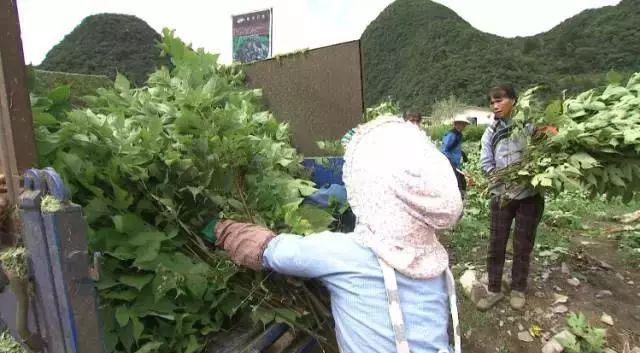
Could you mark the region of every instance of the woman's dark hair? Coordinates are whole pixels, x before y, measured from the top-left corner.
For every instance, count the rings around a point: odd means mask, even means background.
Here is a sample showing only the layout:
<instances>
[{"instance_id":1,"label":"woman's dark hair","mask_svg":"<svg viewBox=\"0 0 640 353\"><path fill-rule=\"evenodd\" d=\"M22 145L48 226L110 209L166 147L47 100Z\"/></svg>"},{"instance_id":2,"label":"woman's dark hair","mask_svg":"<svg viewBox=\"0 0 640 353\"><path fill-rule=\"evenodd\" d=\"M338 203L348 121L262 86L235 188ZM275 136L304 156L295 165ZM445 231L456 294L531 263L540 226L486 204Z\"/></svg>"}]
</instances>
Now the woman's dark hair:
<instances>
[{"instance_id":1,"label":"woman's dark hair","mask_svg":"<svg viewBox=\"0 0 640 353\"><path fill-rule=\"evenodd\" d=\"M493 97L493 99L500 98L508 98L517 101L518 97L514 87L509 84L501 84L496 86L495 86L489 90L488 98L489 102Z\"/></svg>"},{"instance_id":2,"label":"woman's dark hair","mask_svg":"<svg viewBox=\"0 0 640 353\"><path fill-rule=\"evenodd\" d=\"M421 120L422 118L422 117L421 113L413 111L406 111L403 113L403 117L405 121L411 117L415 117Z\"/></svg>"}]
</instances>

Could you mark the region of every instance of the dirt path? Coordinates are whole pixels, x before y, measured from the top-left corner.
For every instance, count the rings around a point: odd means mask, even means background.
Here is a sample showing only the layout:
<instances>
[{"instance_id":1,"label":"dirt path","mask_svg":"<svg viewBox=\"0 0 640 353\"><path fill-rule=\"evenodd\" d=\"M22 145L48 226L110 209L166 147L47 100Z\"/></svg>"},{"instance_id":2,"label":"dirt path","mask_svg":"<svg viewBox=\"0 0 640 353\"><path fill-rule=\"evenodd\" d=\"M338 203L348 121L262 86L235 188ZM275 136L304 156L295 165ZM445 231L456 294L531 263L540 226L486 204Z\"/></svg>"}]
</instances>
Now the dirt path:
<instances>
[{"instance_id":1,"label":"dirt path","mask_svg":"<svg viewBox=\"0 0 640 353\"><path fill-rule=\"evenodd\" d=\"M461 321L463 337L463 352L468 353L510 352L535 353L541 352L545 340L564 329L567 315L571 312L582 312L593 326L607 329L607 346L617 353L622 353L625 342L629 342L630 348L640 346L640 271L632 270L619 254L616 240L573 237L571 241L571 250L569 254L551 264L539 257L534 261L530 281L526 311L520 312L513 311L508 304L508 300L504 300L493 309L486 313L478 312L468 298L461 296ZM535 334L532 342L525 342L518 338L518 334L532 328ZM599 319L605 313L613 318L613 327L604 323ZM560 296L567 296L566 303L554 303ZM568 279L578 279L579 285L575 280L571 285ZM540 327L540 332L535 332L535 326Z\"/></svg>"}]
</instances>

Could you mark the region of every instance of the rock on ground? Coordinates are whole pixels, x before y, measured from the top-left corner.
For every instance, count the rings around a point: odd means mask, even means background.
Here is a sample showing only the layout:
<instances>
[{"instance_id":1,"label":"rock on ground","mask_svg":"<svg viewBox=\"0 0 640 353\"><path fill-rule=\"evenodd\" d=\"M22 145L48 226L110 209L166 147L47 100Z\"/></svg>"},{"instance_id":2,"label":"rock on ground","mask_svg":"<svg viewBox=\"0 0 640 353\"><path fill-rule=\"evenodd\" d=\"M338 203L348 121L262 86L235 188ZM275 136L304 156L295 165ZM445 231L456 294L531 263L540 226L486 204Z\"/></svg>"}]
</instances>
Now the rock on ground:
<instances>
[{"instance_id":1,"label":"rock on ground","mask_svg":"<svg viewBox=\"0 0 640 353\"><path fill-rule=\"evenodd\" d=\"M542 349L542 353L562 353L564 349L559 342L563 340L568 340L575 336L567 330L564 330L557 334L548 342L544 345Z\"/></svg>"},{"instance_id":2,"label":"rock on ground","mask_svg":"<svg viewBox=\"0 0 640 353\"><path fill-rule=\"evenodd\" d=\"M580 285L580 280L574 277L567 280L567 283L571 285L572 286L576 287Z\"/></svg>"},{"instance_id":3,"label":"rock on ground","mask_svg":"<svg viewBox=\"0 0 640 353\"><path fill-rule=\"evenodd\" d=\"M533 342L534 340L530 333L527 331L522 331L518 333L518 338L520 341L527 342Z\"/></svg>"},{"instance_id":4,"label":"rock on ground","mask_svg":"<svg viewBox=\"0 0 640 353\"><path fill-rule=\"evenodd\" d=\"M460 278L459 281L463 289L464 293L468 296L470 296L473 285L476 280L477 275L475 270L466 270Z\"/></svg>"},{"instance_id":5,"label":"rock on ground","mask_svg":"<svg viewBox=\"0 0 640 353\"><path fill-rule=\"evenodd\" d=\"M554 339L552 339L544 345L542 349L542 353L562 353L564 349L560 343L559 343Z\"/></svg>"},{"instance_id":6,"label":"rock on ground","mask_svg":"<svg viewBox=\"0 0 640 353\"><path fill-rule=\"evenodd\" d=\"M595 296L597 299L601 299L606 297L610 297L614 295L613 294L611 291L607 290L601 290L597 292Z\"/></svg>"},{"instance_id":7,"label":"rock on ground","mask_svg":"<svg viewBox=\"0 0 640 353\"><path fill-rule=\"evenodd\" d=\"M551 305L562 304L567 303L568 299L568 296L563 295L555 293L554 294L554 298L555 300L553 304Z\"/></svg>"},{"instance_id":8,"label":"rock on ground","mask_svg":"<svg viewBox=\"0 0 640 353\"><path fill-rule=\"evenodd\" d=\"M568 310L567 306L563 305L558 305L552 309L554 313L562 314L568 312Z\"/></svg>"},{"instance_id":9,"label":"rock on ground","mask_svg":"<svg viewBox=\"0 0 640 353\"><path fill-rule=\"evenodd\" d=\"M612 317L606 313L603 313L600 319L600 321L601 321L606 324L612 326L614 325L614 322Z\"/></svg>"}]
</instances>

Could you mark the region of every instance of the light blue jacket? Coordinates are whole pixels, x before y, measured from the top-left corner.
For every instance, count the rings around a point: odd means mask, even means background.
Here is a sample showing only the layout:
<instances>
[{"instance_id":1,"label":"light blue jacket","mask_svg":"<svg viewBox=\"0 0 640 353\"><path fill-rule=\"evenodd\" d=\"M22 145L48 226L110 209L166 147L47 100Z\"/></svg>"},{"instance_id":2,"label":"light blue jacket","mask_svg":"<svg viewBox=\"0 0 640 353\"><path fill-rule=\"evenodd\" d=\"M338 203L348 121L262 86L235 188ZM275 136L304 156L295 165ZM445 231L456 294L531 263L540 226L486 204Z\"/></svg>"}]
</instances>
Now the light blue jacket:
<instances>
[{"instance_id":1,"label":"light blue jacket","mask_svg":"<svg viewBox=\"0 0 640 353\"><path fill-rule=\"evenodd\" d=\"M480 162L482 171L487 175L497 170L505 168L522 159L524 150L527 144L527 134L533 134L535 128L531 125L526 125L524 134L512 134L512 120L495 119L494 123L488 126L483 135L481 141L481 151ZM514 185L507 185L504 183L496 183L489 186L491 195L504 195L508 198L517 200L527 198L538 193L532 186Z\"/></svg>"},{"instance_id":2,"label":"light blue jacket","mask_svg":"<svg viewBox=\"0 0 640 353\"><path fill-rule=\"evenodd\" d=\"M337 339L341 353L396 353L394 334L389 316L387 296L381 269L376 257L372 251L360 245L348 234L326 232L305 237L294 235L280 235L270 241L264 253L263 263L266 268L288 275L300 277L317 279L327 287L330 293L333 317L335 321ZM401 307L404 317L406 334L412 353L436 353L440 350L449 351L447 330L449 317L448 298L445 275L426 280L413 280L397 272L397 278Z\"/></svg>"}]
</instances>

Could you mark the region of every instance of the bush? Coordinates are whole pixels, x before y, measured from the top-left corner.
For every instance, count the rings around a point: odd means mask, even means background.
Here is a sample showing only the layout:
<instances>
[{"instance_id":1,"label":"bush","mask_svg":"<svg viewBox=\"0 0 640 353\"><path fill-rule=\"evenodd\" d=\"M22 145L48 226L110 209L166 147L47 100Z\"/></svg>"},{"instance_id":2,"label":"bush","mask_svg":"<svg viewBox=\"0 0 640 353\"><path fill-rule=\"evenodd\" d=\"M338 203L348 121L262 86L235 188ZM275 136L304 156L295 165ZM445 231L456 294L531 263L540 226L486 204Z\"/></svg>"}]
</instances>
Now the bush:
<instances>
[{"instance_id":1,"label":"bush","mask_svg":"<svg viewBox=\"0 0 640 353\"><path fill-rule=\"evenodd\" d=\"M466 128L463 134L464 134L465 141L480 141L484 132L485 131L487 126L485 125L471 125Z\"/></svg>"},{"instance_id":2,"label":"bush","mask_svg":"<svg viewBox=\"0 0 640 353\"><path fill-rule=\"evenodd\" d=\"M433 141L441 142L444 135L452 128L452 124L440 124L427 127L426 131ZM486 128L486 125L470 125L465 129L463 133L464 137L464 141L480 141L483 134Z\"/></svg>"},{"instance_id":3,"label":"bush","mask_svg":"<svg viewBox=\"0 0 640 353\"><path fill-rule=\"evenodd\" d=\"M34 80L32 91L34 94L42 96L47 94L54 89L65 85L70 87L71 95L71 103L75 106L81 106L83 103L81 97L95 95L98 88L108 88L113 86L113 81L104 75L91 75L49 71L41 70L33 70Z\"/></svg>"}]
</instances>

